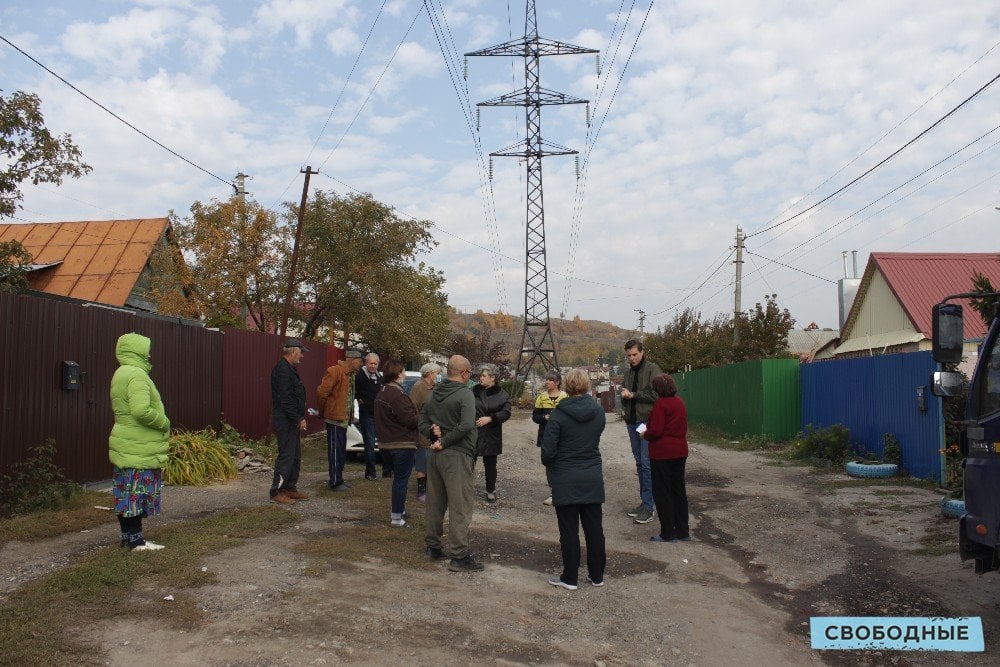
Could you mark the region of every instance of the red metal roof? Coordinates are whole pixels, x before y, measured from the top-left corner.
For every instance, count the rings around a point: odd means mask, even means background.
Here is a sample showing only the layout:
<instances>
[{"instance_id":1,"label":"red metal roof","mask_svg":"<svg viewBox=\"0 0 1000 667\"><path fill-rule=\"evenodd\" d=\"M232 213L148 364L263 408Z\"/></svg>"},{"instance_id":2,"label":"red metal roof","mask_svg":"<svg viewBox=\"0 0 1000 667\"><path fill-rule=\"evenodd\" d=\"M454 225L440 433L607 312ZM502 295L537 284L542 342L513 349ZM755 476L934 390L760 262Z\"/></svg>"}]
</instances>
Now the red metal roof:
<instances>
[{"instance_id":1,"label":"red metal roof","mask_svg":"<svg viewBox=\"0 0 1000 667\"><path fill-rule=\"evenodd\" d=\"M875 266L881 272L890 288L916 329L927 337L931 337L931 308L946 296L958 293L972 291L973 274L977 271L989 278L995 288L1000 289L1000 253L871 253L858 293L845 326L845 331L851 326L862 297L871 281ZM957 300L967 309L964 321L964 335L967 340L983 338L987 330L981 319L971 308L967 300Z\"/></svg>"},{"instance_id":2,"label":"red metal roof","mask_svg":"<svg viewBox=\"0 0 1000 667\"><path fill-rule=\"evenodd\" d=\"M148 219L19 224L0 224L0 241L18 240L32 254L34 263L53 265L33 272L29 276L30 287L40 291L118 306L125 304L157 243L169 224L167 217Z\"/></svg>"}]
</instances>

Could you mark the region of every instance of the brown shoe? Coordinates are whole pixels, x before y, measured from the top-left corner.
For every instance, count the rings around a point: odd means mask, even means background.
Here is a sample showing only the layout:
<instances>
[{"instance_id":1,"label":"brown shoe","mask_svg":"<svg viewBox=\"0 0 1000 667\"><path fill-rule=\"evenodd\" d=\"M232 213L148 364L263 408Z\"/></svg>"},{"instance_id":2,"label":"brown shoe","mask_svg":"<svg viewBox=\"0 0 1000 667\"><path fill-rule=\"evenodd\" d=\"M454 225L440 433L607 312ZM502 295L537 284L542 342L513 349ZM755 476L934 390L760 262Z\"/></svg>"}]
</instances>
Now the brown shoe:
<instances>
[{"instance_id":1,"label":"brown shoe","mask_svg":"<svg viewBox=\"0 0 1000 667\"><path fill-rule=\"evenodd\" d=\"M309 500L310 496L306 494L300 492L296 490L285 490L285 494L290 498L297 501L304 501Z\"/></svg>"},{"instance_id":2,"label":"brown shoe","mask_svg":"<svg viewBox=\"0 0 1000 667\"><path fill-rule=\"evenodd\" d=\"M271 501L282 504L294 504L295 500L291 497L290 497L286 491L279 491L274 495L270 497Z\"/></svg>"}]
</instances>

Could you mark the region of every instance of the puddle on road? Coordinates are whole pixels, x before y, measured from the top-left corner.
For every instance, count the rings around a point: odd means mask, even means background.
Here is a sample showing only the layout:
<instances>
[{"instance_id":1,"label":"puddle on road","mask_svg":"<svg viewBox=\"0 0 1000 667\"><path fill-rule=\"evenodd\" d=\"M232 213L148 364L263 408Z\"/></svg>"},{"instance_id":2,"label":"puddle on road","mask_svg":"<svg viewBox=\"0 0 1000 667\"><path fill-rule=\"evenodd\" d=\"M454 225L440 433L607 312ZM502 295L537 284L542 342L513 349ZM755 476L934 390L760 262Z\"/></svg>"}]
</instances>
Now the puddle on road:
<instances>
[{"instance_id":1,"label":"puddle on road","mask_svg":"<svg viewBox=\"0 0 1000 667\"><path fill-rule=\"evenodd\" d=\"M488 529L477 529L473 535L473 549L482 556L483 561L518 567L542 573L549 573L560 570L562 564L558 542L533 538L514 532ZM616 576L632 576L647 573L661 573L667 571L664 563L637 554L621 551L607 550L607 569L614 572ZM581 548L584 552L582 567L585 567L585 543L581 536Z\"/></svg>"}]
</instances>

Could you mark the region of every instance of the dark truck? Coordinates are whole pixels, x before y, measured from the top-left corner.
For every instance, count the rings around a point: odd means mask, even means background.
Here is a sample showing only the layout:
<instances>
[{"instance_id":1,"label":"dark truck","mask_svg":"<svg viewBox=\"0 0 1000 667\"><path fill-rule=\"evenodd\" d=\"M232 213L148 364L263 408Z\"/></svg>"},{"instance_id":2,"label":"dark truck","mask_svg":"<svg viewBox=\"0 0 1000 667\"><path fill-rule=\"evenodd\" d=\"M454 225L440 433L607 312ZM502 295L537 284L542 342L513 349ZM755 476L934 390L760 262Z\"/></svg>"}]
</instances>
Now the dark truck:
<instances>
[{"instance_id":1,"label":"dark truck","mask_svg":"<svg viewBox=\"0 0 1000 667\"><path fill-rule=\"evenodd\" d=\"M979 574L999 569L998 548L1000 541L1000 318L993 316L968 387L968 395L960 445L963 460L965 513L959 523L959 553L962 560L975 559L975 571ZM972 292L949 296L932 308L933 359L943 368L932 375L932 392L939 397L960 396L963 388L963 375L951 365L961 362L963 347L963 307L948 301L965 298L994 299L999 293Z\"/></svg>"}]
</instances>

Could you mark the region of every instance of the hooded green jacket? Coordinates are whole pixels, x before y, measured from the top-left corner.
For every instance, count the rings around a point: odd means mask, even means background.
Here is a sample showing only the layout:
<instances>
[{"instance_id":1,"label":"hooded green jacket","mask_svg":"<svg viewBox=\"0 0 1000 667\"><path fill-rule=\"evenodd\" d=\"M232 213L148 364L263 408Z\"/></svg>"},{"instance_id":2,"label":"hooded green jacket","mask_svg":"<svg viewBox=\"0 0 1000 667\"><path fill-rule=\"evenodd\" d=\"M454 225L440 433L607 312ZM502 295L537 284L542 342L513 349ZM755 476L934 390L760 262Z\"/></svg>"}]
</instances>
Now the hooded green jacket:
<instances>
[{"instance_id":1,"label":"hooded green jacket","mask_svg":"<svg viewBox=\"0 0 1000 667\"><path fill-rule=\"evenodd\" d=\"M597 401L588 395L563 398L551 415L542 438L541 457L552 492L553 505L557 507L579 504L599 504L605 502L602 460L599 448L600 440L606 424L606 417L603 409Z\"/></svg>"},{"instance_id":2,"label":"hooded green jacket","mask_svg":"<svg viewBox=\"0 0 1000 667\"><path fill-rule=\"evenodd\" d=\"M111 379L110 396L115 422L109 438L109 460L117 468L162 469L168 461L170 423L165 413L161 398L148 373L151 368L149 358L151 343L150 338L134 333L126 333L119 338L116 347L116 356L120 365Z\"/></svg>"},{"instance_id":3,"label":"hooded green jacket","mask_svg":"<svg viewBox=\"0 0 1000 667\"><path fill-rule=\"evenodd\" d=\"M434 442L435 438L430 428L436 423L442 430L441 444L443 449L453 448L464 452L471 457L475 457L476 449L475 400L472 392L465 383L446 379L435 387L423 408L418 431Z\"/></svg>"}]
</instances>

